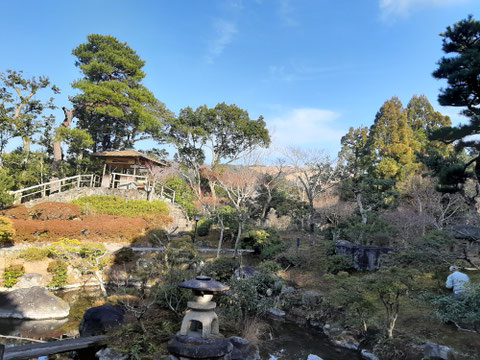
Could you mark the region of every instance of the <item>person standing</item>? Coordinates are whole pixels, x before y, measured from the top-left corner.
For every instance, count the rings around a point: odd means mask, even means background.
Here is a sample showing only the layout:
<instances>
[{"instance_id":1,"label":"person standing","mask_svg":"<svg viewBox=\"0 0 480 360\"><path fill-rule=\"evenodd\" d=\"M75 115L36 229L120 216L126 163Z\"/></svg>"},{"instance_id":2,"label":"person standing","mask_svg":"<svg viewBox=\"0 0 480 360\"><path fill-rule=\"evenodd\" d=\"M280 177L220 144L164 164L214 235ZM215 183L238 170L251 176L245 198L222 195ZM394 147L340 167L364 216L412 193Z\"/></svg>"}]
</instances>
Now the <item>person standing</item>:
<instances>
[{"instance_id":1,"label":"person standing","mask_svg":"<svg viewBox=\"0 0 480 360\"><path fill-rule=\"evenodd\" d=\"M451 273L447 278L446 283L446 289L453 289L453 293L454 297L462 297L466 287L470 281L469 277L465 274L459 271L459 268L456 266L450 266L449 269Z\"/></svg>"}]
</instances>

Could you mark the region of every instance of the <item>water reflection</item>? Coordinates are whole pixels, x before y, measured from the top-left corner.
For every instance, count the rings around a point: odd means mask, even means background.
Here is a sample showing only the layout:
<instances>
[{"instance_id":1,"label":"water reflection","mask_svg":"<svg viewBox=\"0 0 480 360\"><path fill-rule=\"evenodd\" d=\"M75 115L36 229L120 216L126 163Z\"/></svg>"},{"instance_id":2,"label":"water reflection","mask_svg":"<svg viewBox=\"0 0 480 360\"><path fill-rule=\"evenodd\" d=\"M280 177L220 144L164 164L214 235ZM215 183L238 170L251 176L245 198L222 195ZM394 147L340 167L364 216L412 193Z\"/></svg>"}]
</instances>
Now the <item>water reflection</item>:
<instances>
[{"instance_id":1,"label":"water reflection","mask_svg":"<svg viewBox=\"0 0 480 360\"><path fill-rule=\"evenodd\" d=\"M69 320L66 317L65 319L55 320L33 320L11 319L0 319L0 334L5 335L20 335L24 337L48 337L49 334L53 334L59 328Z\"/></svg>"},{"instance_id":2,"label":"water reflection","mask_svg":"<svg viewBox=\"0 0 480 360\"><path fill-rule=\"evenodd\" d=\"M330 344L325 336L321 332L314 329L299 326L292 323L277 321L271 321L271 340L263 342L260 347L260 354L262 359L275 360L319 360L352 360L361 358L356 352L340 349Z\"/></svg>"}]
</instances>

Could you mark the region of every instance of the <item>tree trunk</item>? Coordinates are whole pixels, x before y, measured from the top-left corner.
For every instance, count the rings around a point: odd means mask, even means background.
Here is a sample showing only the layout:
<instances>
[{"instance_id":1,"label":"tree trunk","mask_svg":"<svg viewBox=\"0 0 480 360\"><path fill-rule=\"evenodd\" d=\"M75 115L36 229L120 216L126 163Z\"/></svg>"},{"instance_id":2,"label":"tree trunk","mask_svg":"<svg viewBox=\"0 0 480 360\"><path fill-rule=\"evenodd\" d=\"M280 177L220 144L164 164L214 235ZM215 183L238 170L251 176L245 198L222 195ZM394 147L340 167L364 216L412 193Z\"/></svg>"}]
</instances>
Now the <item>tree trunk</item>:
<instances>
[{"instance_id":1,"label":"tree trunk","mask_svg":"<svg viewBox=\"0 0 480 360\"><path fill-rule=\"evenodd\" d=\"M216 196L215 183L209 179L208 182L212 198L213 205L214 204L216 204Z\"/></svg>"},{"instance_id":2,"label":"tree trunk","mask_svg":"<svg viewBox=\"0 0 480 360\"><path fill-rule=\"evenodd\" d=\"M219 258L222 244L223 240L224 232L225 227L224 226L223 221L220 222L221 226L221 230L219 240L218 242L217 253L216 257Z\"/></svg>"},{"instance_id":3,"label":"tree trunk","mask_svg":"<svg viewBox=\"0 0 480 360\"><path fill-rule=\"evenodd\" d=\"M62 160L61 139L55 135L53 143L53 152L52 173L55 176L58 171L59 166ZM73 108L69 109L62 107L65 117L63 123L58 127L64 127L69 128L71 123L73 119Z\"/></svg>"},{"instance_id":4,"label":"tree trunk","mask_svg":"<svg viewBox=\"0 0 480 360\"><path fill-rule=\"evenodd\" d=\"M234 257L238 256L237 255L237 250L239 242L241 237L242 229L242 224L243 223L239 222L238 227L238 231L234 247Z\"/></svg>"},{"instance_id":5,"label":"tree trunk","mask_svg":"<svg viewBox=\"0 0 480 360\"><path fill-rule=\"evenodd\" d=\"M271 202L272 198L272 196L270 192L269 193L267 199L264 204L262 210L262 212L260 217L262 226L265 226L267 218L268 212L267 214L267 210Z\"/></svg>"},{"instance_id":6,"label":"tree trunk","mask_svg":"<svg viewBox=\"0 0 480 360\"><path fill-rule=\"evenodd\" d=\"M396 315L390 315L388 318L387 335L389 339L393 338L393 330L395 326L396 321L398 316L398 314L394 314Z\"/></svg>"},{"instance_id":7,"label":"tree trunk","mask_svg":"<svg viewBox=\"0 0 480 360\"><path fill-rule=\"evenodd\" d=\"M362 223L365 224L367 223L368 218L367 214L368 215L367 211L364 209L362 201L362 195L361 193L357 193L356 196L356 200L359 211L362 219Z\"/></svg>"},{"instance_id":8,"label":"tree trunk","mask_svg":"<svg viewBox=\"0 0 480 360\"><path fill-rule=\"evenodd\" d=\"M27 153L31 152L30 151L31 139L29 137L25 136L23 136L22 139L23 147L23 151Z\"/></svg>"},{"instance_id":9,"label":"tree trunk","mask_svg":"<svg viewBox=\"0 0 480 360\"><path fill-rule=\"evenodd\" d=\"M107 297L107 293L106 289L104 285L103 279L101 274L98 270L94 272L94 274L98 282L103 296L106 297Z\"/></svg>"},{"instance_id":10,"label":"tree trunk","mask_svg":"<svg viewBox=\"0 0 480 360\"><path fill-rule=\"evenodd\" d=\"M315 223L314 221L315 211L313 203L313 199L310 199L309 197L309 207L310 211L309 222L309 232L313 234L315 230Z\"/></svg>"}]
</instances>

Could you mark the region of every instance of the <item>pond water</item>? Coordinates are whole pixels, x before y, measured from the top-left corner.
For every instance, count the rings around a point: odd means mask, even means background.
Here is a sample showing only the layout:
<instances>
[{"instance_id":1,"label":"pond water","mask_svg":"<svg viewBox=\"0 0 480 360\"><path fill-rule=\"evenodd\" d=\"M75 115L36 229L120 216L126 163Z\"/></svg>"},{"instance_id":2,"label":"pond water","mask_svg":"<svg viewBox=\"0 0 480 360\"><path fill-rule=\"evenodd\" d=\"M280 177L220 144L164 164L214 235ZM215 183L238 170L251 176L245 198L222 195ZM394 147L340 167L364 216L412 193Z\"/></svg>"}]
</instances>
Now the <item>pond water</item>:
<instances>
[{"instance_id":1,"label":"pond water","mask_svg":"<svg viewBox=\"0 0 480 360\"><path fill-rule=\"evenodd\" d=\"M270 320L269 340L264 341L260 346L261 358L267 360L305 360L309 359L336 360L350 360L361 359L355 352L334 347L320 331L287 322ZM100 295L97 288L84 289L66 292L57 292L56 295L61 297L71 305L70 318L61 320L44 320L40 321L11 319L0 319L0 334L36 338L57 338L63 335L78 336L78 324L84 311L93 305L93 301ZM19 342L3 338L0 342L12 344Z\"/></svg>"},{"instance_id":2,"label":"pond water","mask_svg":"<svg viewBox=\"0 0 480 360\"><path fill-rule=\"evenodd\" d=\"M356 352L339 348L332 345L328 340L324 334L317 330L297 325L292 323L279 321L270 321L271 333L272 340L265 341L260 346L260 354L262 359L269 360L302 360L313 359L318 360L319 358L323 360L354 360L362 358Z\"/></svg>"}]
</instances>

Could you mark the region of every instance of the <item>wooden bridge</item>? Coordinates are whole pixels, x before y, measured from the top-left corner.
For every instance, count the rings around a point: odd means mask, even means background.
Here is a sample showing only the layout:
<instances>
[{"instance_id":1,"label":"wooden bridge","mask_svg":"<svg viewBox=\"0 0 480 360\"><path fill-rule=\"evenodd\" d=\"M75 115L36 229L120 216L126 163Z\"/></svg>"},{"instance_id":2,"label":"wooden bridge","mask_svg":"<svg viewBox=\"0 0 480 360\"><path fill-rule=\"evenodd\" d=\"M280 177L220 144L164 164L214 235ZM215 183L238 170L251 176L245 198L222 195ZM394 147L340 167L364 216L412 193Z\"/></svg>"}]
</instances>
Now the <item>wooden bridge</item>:
<instances>
[{"instance_id":1,"label":"wooden bridge","mask_svg":"<svg viewBox=\"0 0 480 360\"><path fill-rule=\"evenodd\" d=\"M4 345L0 345L0 360L24 360L61 353L88 348L94 346L100 346L105 344L108 337L104 335L100 335L98 336L80 337L80 338L61 340L49 342L14 346L10 347L5 347Z\"/></svg>"},{"instance_id":2,"label":"wooden bridge","mask_svg":"<svg viewBox=\"0 0 480 360\"><path fill-rule=\"evenodd\" d=\"M32 200L46 197L73 189L83 187L91 187L89 188L99 187L123 189L136 189L140 191L152 191L161 197L171 201L173 204L175 201L175 190L160 184L154 184L150 182L146 176L112 173L108 183L103 182L100 176L96 174L77 175L47 182L22 189L10 192L14 197L14 204L25 203Z\"/></svg>"}]
</instances>

